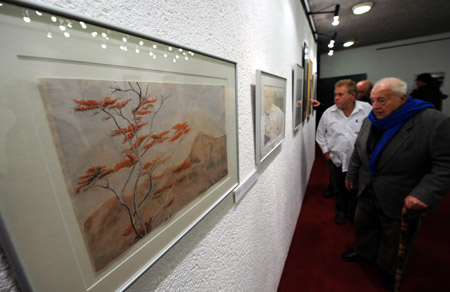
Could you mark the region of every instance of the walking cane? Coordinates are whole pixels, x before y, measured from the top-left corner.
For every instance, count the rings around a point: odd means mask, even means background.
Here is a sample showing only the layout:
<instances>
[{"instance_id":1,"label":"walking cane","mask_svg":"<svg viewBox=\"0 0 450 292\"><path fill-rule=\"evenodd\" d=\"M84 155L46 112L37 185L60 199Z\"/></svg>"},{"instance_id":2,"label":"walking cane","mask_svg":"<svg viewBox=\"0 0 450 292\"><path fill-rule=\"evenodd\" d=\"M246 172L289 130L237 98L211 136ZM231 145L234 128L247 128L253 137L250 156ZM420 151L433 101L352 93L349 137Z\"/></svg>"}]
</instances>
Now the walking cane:
<instances>
[{"instance_id":1,"label":"walking cane","mask_svg":"<svg viewBox=\"0 0 450 292\"><path fill-rule=\"evenodd\" d=\"M398 263L396 271L396 273L395 292L399 292L400 290L401 281L404 267L405 263L405 251L406 247L407 231L407 209L404 205L402 209L401 226L400 239L399 243L398 254Z\"/></svg>"}]
</instances>

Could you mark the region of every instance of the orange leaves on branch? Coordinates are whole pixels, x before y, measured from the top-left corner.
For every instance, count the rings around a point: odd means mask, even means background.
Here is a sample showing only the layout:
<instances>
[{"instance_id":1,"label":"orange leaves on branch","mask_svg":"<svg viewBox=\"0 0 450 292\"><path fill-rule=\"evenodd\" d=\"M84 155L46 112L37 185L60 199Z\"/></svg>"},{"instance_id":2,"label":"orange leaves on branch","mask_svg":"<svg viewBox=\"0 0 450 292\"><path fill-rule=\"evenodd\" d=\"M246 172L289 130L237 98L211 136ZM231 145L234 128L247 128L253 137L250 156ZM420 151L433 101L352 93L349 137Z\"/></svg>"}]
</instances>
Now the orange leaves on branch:
<instances>
[{"instance_id":1,"label":"orange leaves on branch","mask_svg":"<svg viewBox=\"0 0 450 292\"><path fill-rule=\"evenodd\" d=\"M110 135L110 136L114 137L114 136L122 134L122 130L124 133L127 128L120 128L122 129L118 129L112 130L112 131Z\"/></svg>"},{"instance_id":2,"label":"orange leaves on branch","mask_svg":"<svg viewBox=\"0 0 450 292\"><path fill-rule=\"evenodd\" d=\"M165 130L167 131L160 132L162 133L152 135L151 137L156 141L159 143L161 143L168 139L169 138L165 136L171 131Z\"/></svg>"},{"instance_id":3,"label":"orange leaves on branch","mask_svg":"<svg viewBox=\"0 0 450 292\"><path fill-rule=\"evenodd\" d=\"M82 99L78 100L77 99L73 99L74 102L80 106L75 108L74 110L77 111L85 111L93 109L98 109L99 107L99 102L98 102L94 100L86 100Z\"/></svg>"},{"instance_id":4,"label":"orange leaves on branch","mask_svg":"<svg viewBox=\"0 0 450 292\"><path fill-rule=\"evenodd\" d=\"M130 153L126 153L125 156L128 158L118 163L114 166L114 172L116 172L122 168L127 168L132 166L136 163L137 159L135 155Z\"/></svg>"},{"instance_id":5,"label":"orange leaves on branch","mask_svg":"<svg viewBox=\"0 0 450 292\"><path fill-rule=\"evenodd\" d=\"M119 99L117 98L113 98L106 96L108 97L104 97L104 100L100 102L100 106L103 107L107 107L112 105Z\"/></svg>"},{"instance_id":6,"label":"orange leaves on branch","mask_svg":"<svg viewBox=\"0 0 450 292\"><path fill-rule=\"evenodd\" d=\"M188 133L190 130L189 126L186 121L185 123L179 124L179 123L171 128L176 130L174 136L170 138L169 142L171 142L175 141L181 137L181 135Z\"/></svg>"},{"instance_id":7,"label":"orange leaves on branch","mask_svg":"<svg viewBox=\"0 0 450 292\"><path fill-rule=\"evenodd\" d=\"M78 99L80 100L75 99L71 99L78 105L80 105L73 110L77 111L86 111L94 109L98 109L105 108L114 104L118 99L119 98L113 98L106 96L100 101L92 100Z\"/></svg>"},{"instance_id":8,"label":"orange leaves on branch","mask_svg":"<svg viewBox=\"0 0 450 292\"><path fill-rule=\"evenodd\" d=\"M170 138L169 142L173 142L180 138L183 133L181 132L177 132L174 136Z\"/></svg>"},{"instance_id":9,"label":"orange leaves on branch","mask_svg":"<svg viewBox=\"0 0 450 292\"><path fill-rule=\"evenodd\" d=\"M147 164L146 162L142 168L142 171L141 176L147 175L147 174L151 173L156 166L154 162L147 162Z\"/></svg>"},{"instance_id":10,"label":"orange leaves on branch","mask_svg":"<svg viewBox=\"0 0 450 292\"><path fill-rule=\"evenodd\" d=\"M153 141L150 143L145 145L144 148L145 149L147 149L151 147L158 142L154 141Z\"/></svg>"},{"instance_id":11,"label":"orange leaves on branch","mask_svg":"<svg viewBox=\"0 0 450 292\"><path fill-rule=\"evenodd\" d=\"M132 124L131 127L135 133L141 130L142 127L148 124L149 123L144 122L146 123L135 124L137 125Z\"/></svg>"},{"instance_id":12,"label":"orange leaves on branch","mask_svg":"<svg viewBox=\"0 0 450 292\"><path fill-rule=\"evenodd\" d=\"M150 113L153 111L147 110L140 110L136 111L136 114L141 115L145 115Z\"/></svg>"},{"instance_id":13,"label":"orange leaves on branch","mask_svg":"<svg viewBox=\"0 0 450 292\"><path fill-rule=\"evenodd\" d=\"M112 109L114 108L121 109L127 105L128 104L128 100L126 100L124 101L119 103L115 103L115 104L109 106L108 109Z\"/></svg>"},{"instance_id":14,"label":"orange leaves on branch","mask_svg":"<svg viewBox=\"0 0 450 292\"><path fill-rule=\"evenodd\" d=\"M141 105L141 109L146 110L150 109L149 108L154 106L154 104L158 99L156 97L153 99L149 99L149 97L145 97Z\"/></svg>"},{"instance_id":15,"label":"orange leaves on branch","mask_svg":"<svg viewBox=\"0 0 450 292\"><path fill-rule=\"evenodd\" d=\"M113 169L107 168L109 169L105 169L101 171L103 172L100 174L99 179L101 179L107 175L111 173L113 173Z\"/></svg>"},{"instance_id":16,"label":"orange leaves on branch","mask_svg":"<svg viewBox=\"0 0 450 292\"><path fill-rule=\"evenodd\" d=\"M134 134L135 133L131 132L129 133L125 136L123 141L122 144L126 143L126 142L131 140L134 136Z\"/></svg>"},{"instance_id":17,"label":"orange leaves on branch","mask_svg":"<svg viewBox=\"0 0 450 292\"><path fill-rule=\"evenodd\" d=\"M143 167L142 166L143 171L141 174L141 175L145 175L153 171L154 168L160 165L162 165L166 163L170 158L171 157L170 155L162 159L158 157L153 160L153 161L145 163Z\"/></svg>"},{"instance_id":18,"label":"orange leaves on branch","mask_svg":"<svg viewBox=\"0 0 450 292\"><path fill-rule=\"evenodd\" d=\"M187 160L186 159L183 163L178 166L171 172L176 173L177 173L183 170L190 168L192 164L191 163L191 162Z\"/></svg>"},{"instance_id":19,"label":"orange leaves on branch","mask_svg":"<svg viewBox=\"0 0 450 292\"><path fill-rule=\"evenodd\" d=\"M158 143L162 143L170 138L166 137L166 135L171 131L166 130L158 134L154 134L150 137L154 140L148 144L144 146L144 150L145 149L152 147L154 144Z\"/></svg>"},{"instance_id":20,"label":"orange leaves on branch","mask_svg":"<svg viewBox=\"0 0 450 292\"><path fill-rule=\"evenodd\" d=\"M86 190L89 186L93 185L98 180L103 178L109 174L113 172L113 170L104 166L95 166L90 168L86 171L86 175L84 176L79 177L79 181L78 183L79 187L76 189L76 193L80 193L82 189Z\"/></svg>"},{"instance_id":21,"label":"orange leaves on branch","mask_svg":"<svg viewBox=\"0 0 450 292\"><path fill-rule=\"evenodd\" d=\"M157 98L152 99L148 99L148 97L145 97L141 103L137 108L132 110L132 114L143 115L144 115L148 114L152 112L149 108L154 106L154 104L157 100Z\"/></svg>"},{"instance_id":22,"label":"orange leaves on branch","mask_svg":"<svg viewBox=\"0 0 450 292\"><path fill-rule=\"evenodd\" d=\"M120 129L116 129L111 132L110 136L114 137L115 136L122 134L124 134L124 139L122 143L123 144L132 139L135 135L135 133L136 133L141 130L143 126L147 125L149 123L142 123L138 124L132 124L126 127Z\"/></svg>"},{"instance_id":23,"label":"orange leaves on branch","mask_svg":"<svg viewBox=\"0 0 450 292\"><path fill-rule=\"evenodd\" d=\"M181 124L179 123L171 128L176 130L176 133L181 132L186 133L190 131L189 126L186 121L185 122Z\"/></svg>"},{"instance_id":24,"label":"orange leaves on branch","mask_svg":"<svg viewBox=\"0 0 450 292\"><path fill-rule=\"evenodd\" d=\"M136 149L140 146L140 144L149 136L148 134L146 135L140 136L137 141L133 144L135 150Z\"/></svg>"},{"instance_id":25,"label":"orange leaves on branch","mask_svg":"<svg viewBox=\"0 0 450 292\"><path fill-rule=\"evenodd\" d=\"M150 113L153 111L147 110L140 110L136 111L136 114L139 115L145 115Z\"/></svg>"},{"instance_id":26,"label":"orange leaves on branch","mask_svg":"<svg viewBox=\"0 0 450 292\"><path fill-rule=\"evenodd\" d=\"M148 162L144 164L143 169L146 169L153 168L154 164L153 162Z\"/></svg>"},{"instance_id":27,"label":"orange leaves on branch","mask_svg":"<svg viewBox=\"0 0 450 292\"><path fill-rule=\"evenodd\" d=\"M126 127L120 129L116 129L111 132L111 136L114 136L122 134L122 132L127 133L135 133L139 131L144 126L148 124L149 123L142 123L138 124L132 124Z\"/></svg>"}]
</instances>

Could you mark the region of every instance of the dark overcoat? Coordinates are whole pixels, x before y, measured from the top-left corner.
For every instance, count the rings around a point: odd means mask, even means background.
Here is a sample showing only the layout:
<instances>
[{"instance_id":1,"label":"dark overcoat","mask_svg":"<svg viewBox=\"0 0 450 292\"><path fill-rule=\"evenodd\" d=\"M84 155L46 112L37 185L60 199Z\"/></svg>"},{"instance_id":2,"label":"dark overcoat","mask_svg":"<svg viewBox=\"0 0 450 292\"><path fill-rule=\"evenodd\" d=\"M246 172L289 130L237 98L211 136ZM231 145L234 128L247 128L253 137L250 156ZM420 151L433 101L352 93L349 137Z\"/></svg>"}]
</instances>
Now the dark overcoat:
<instances>
[{"instance_id":1,"label":"dark overcoat","mask_svg":"<svg viewBox=\"0 0 450 292\"><path fill-rule=\"evenodd\" d=\"M373 183L373 188L381 209L386 216L396 219L400 219L405 196L412 195L428 205L431 212L436 208L440 199L450 191L450 117L436 110L428 108L421 111L407 121L396 135L390 141L379 158L375 174L369 173L369 155L367 151L367 142L371 126L371 122L366 118L363 123L355 144L346 179L358 184L358 196L360 196L369 183ZM418 212L409 212L410 219L419 216Z\"/></svg>"}]
</instances>

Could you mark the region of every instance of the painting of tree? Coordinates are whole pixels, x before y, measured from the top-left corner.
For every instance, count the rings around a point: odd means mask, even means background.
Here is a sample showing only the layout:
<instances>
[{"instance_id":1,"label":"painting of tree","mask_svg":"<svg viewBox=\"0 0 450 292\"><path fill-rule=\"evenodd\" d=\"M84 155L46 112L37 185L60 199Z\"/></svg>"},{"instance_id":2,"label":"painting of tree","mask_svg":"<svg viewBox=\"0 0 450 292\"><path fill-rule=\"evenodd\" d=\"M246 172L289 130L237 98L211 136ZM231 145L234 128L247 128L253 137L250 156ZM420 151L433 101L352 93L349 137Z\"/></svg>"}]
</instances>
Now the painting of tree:
<instances>
[{"instance_id":1,"label":"painting of tree","mask_svg":"<svg viewBox=\"0 0 450 292\"><path fill-rule=\"evenodd\" d=\"M85 80L41 79L41 90L69 192L78 221L88 247L95 272L100 271L160 225L170 220L178 212L226 175L228 171L225 123L224 86L165 83Z\"/></svg>"},{"instance_id":2,"label":"painting of tree","mask_svg":"<svg viewBox=\"0 0 450 292\"><path fill-rule=\"evenodd\" d=\"M110 134L113 137L118 137L123 140L122 144L126 145L123 150L121 159L112 167L95 165L89 168L83 176L79 177L78 187L76 193L87 190L92 187L100 187L110 191L127 212L130 220L130 231L134 232L137 237L143 237L151 230L153 217L146 222L143 221L143 204L150 196L152 189L152 174L157 167L166 163L170 157L157 157L151 161L144 163L145 156L156 143L173 143L190 131L187 122L175 125L170 129L156 134L142 133L143 127L149 124L143 121L144 116L152 114L154 108L158 98L152 98L148 90L148 85L144 92L137 82L135 86L128 82L129 88L125 89L117 87L112 90L112 94L117 92L130 91L136 95L137 106L126 108L130 99L121 100L107 96L100 100L72 99L76 106L74 111L85 112L92 111L104 114L103 121L113 120L113 128ZM110 185L108 178L121 170L125 169L127 178L116 188ZM138 203L137 188L139 182L145 175L150 182L144 197ZM191 166L189 161L185 161L180 165L173 172L178 172ZM132 202L125 202L125 192L129 190L128 185L131 185ZM156 115L168 97L161 97L158 107L154 110ZM169 207L173 200L162 203L160 209Z\"/></svg>"}]
</instances>

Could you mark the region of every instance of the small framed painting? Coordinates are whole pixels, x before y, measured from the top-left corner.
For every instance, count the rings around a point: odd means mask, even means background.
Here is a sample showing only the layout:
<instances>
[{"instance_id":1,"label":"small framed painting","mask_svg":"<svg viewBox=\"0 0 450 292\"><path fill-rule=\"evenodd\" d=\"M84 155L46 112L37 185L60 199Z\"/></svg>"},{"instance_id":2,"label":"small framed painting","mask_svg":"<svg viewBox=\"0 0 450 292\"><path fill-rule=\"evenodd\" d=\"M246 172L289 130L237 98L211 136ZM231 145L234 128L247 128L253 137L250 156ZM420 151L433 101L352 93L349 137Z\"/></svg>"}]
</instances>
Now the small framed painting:
<instances>
[{"instance_id":1,"label":"small framed painting","mask_svg":"<svg viewBox=\"0 0 450 292\"><path fill-rule=\"evenodd\" d=\"M306 108L306 115L309 120L312 110L311 100L312 98L312 89L313 83L312 76L313 76L312 72L313 64L311 59L309 59L307 65L305 72L307 72L307 99L305 104Z\"/></svg>"},{"instance_id":2,"label":"small framed painting","mask_svg":"<svg viewBox=\"0 0 450 292\"><path fill-rule=\"evenodd\" d=\"M310 110L309 108L310 114L312 114L314 110L313 107L311 100L317 100L317 73L313 73L312 75L311 88L310 105Z\"/></svg>"},{"instance_id":3,"label":"small framed painting","mask_svg":"<svg viewBox=\"0 0 450 292\"><path fill-rule=\"evenodd\" d=\"M274 75L258 70L256 73L256 120L256 161L258 165L260 163L266 158L284 141L285 135L286 91L286 84L287 82L285 78Z\"/></svg>"},{"instance_id":4,"label":"small framed painting","mask_svg":"<svg viewBox=\"0 0 450 292\"><path fill-rule=\"evenodd\" d=\"M302 120L303 102L302 97L303 99L303 67L298 64L296 64L293 69L293 132L297 131L301 124Z\"/></svg>"},{"instance_id":5,"label":"small framed painting","mask_svg":"<svg viewBox=\"0 0 450 292\"><path fill-rule=\"evenodd\" d=\"M309 97L309 67L310 69L309 51L307 43L305 41L303 48L303 55L302 59L303 65L303 82L302 111L302 122L305 121L308 115Z\"/></svg>"}]
</instances>

